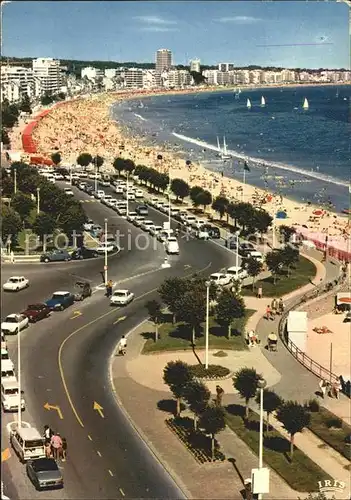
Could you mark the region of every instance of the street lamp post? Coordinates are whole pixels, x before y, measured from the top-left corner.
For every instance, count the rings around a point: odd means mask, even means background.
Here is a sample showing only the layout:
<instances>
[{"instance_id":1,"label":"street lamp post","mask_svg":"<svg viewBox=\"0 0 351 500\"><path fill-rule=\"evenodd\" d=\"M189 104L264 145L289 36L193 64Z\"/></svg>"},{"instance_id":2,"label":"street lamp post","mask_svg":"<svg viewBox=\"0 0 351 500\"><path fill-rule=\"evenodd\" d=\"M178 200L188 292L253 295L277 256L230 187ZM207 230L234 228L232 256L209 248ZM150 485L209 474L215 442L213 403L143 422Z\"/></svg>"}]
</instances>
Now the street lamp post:
<instances>
[{"instance_id":1,"label":"street lamp post","mask_svg":"<svg viewBox=\"0 0 351 500\"><path fill-rule=\"evenodd\" d=\"M171 227L171 186L169 182L168 189L168 216L169 230Z\"/></svg>"},{"instance_id":2,"label":"street lamp post","mask_svg":"<svg viewBox=\"0 0 351 500\"><path fill-rule=\"evenodd\" d=\"M259 469L261 470L263 467L263 414L264 408L263 410L264 388L265 388L267 384L266 380L262 378L258 382L258 387L260 391L260 416L259 437ZM262 493L258 495L258 500L262 500Z\"/></svg>"},{"instance_id":3,"label":"street lamp post","mask_svg":"<svg viewBox=\"0 0 351 500\"><path fill-rule=\"evenodd\" d=\"M107 243L107 226L108 220L106 217L104 221L105 223L105 228L104 226L105 234L105 254L104 271L105 285L107 285L108 279L108 262Z\"/></svg>"},{"instance_id":4,"label":"street lamp post","mask_svg":"<svg viewBox=\"0 0 351 500\"><path fill-rule=\"evenodd\" d=\"M129 172L127 172L127 183L126 188L127 204L127 212L126 214L128 218L129 214Z\"/></svg>"},{"instance_id":5,"label":"street lamp post","mask_svg":"<svg viewBox=\"0 0 351 500\"><path fill-rule=\"evenodd\" d=\"M37 214L41 213L40 212L40 188L37 188Z\"/></svg>"},{"instance_id":6,"label":"street lamp post","mask_svg":"<svg viewBox=\"0 0 351 500\"><path fill-rule=\"evenodd\" d=\"M14 194L18 193L17 192L17 170L15 167L14 172Z\"/></svg>"},{"instance_id":7,"label":"street lamp post","mask_svg":"<svg viewBox=\"0 0 351 500\"><path fill-rule=\"evenodd\" d=\"M18 427L21 428L22 426L22 410L21 406L22 400L21 379L21 332L19 328L17 336L18 357L18 390L19 394L18 407Z\"/></svg>"},{"instance_id":8,"label":"street lamp post","mask_svg":"<svg viewBox=\"0 0 351 500\"><path fill-rule=\"evenodd\" d=\"M210 287L211 283L208 281L206 281L206 318L205 339L205 369L208 370L209 352L209 295Z\"/></svg>"},{"instance_id":9,"label":"street lamp post","mask_svg":"<svg viewBox=\"0 0 351 500\"><path fill-rule=\"evenodd\" d=\"M275 221L275 217L273 214L272 227L272 248L274 249L276 245L276 228Z\"/></svg>"},{"instance_id":10,"label":"street lamp post","mask_svg":"<svg viewBox=\"0 0 351 500\"><path fill-rule=\"evenodd\" d=\"M235 234L236 238L236 266L238 269L239 265L239 235L238 230Z\"/></svg>"},{"instance_id":11,"label":"street lamp post","mask_svg":"<svg viewBox=\"0 0 351 500\"><path fill-rule=\"evenodd\" d=\"M97 191L97 158L95 158L94 167L95 167L94 170L94 189L96 193Z\"/></svg>"}]
</instances>

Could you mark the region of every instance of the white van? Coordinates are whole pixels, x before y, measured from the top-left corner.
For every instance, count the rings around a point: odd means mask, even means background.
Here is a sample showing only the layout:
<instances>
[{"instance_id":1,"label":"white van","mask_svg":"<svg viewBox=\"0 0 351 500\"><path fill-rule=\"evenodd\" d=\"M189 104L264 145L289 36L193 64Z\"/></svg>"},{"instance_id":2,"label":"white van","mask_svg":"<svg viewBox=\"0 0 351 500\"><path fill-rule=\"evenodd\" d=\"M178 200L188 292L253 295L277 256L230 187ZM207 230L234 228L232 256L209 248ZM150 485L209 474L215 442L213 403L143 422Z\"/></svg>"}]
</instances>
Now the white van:
<instances>
[{"instance_id":1,"label":"white van","mask_svg":"<svg viewBox=\"0 0 351 500\"><path fill-rule=\"evenodd\" d=\"M7 380L17 381L17 379L15 375L14 368L13 364L11 360L3 360L1 363L1 376L2 380L6 379Z\"/></svg>"},{"instance_id":2,"label":"white van","mask_svg":"<svg viewBox=\"0 0 351 500\"><path fill-rule=\"evenodd\" d=\"M249 258L253 258L257 260L258 262L263 263L264 261L264 259L262 253L258 251L250 251L247 253L247 257Z\"/></svg>"},{"instance_id":3,"label":"white van","mask_svg":"<svg viewBox=\"0 0 351 500\"><path fill-rule=\"evenodd\" d=\"M20 403L21 405L21 409L24 410L25 408L25 401L19 393L19 389L18 382L15 380L2 379L1 389L2 405L4 411L17 411Z\"/></svg>"},{"instance_id":4,"label":"white van","mask_svg":"<svg viewBox=\"0 0 351 500\"><path fill-rule=\"evenodd\" d=\"M46 458L44 440L37 429L33 427L28 428L22 427L23 428L18 428L11 433L10 437L10 441L13 448L18 455L21 461L25 462L29 460L41 458Z\"/></svg>"},{"instance_id":5,"label":"white van","mask_svg":"<svg viewBox=\"0 0 351 500\"><path fill-rule=\"evenodd\" d=\"M248 277L248 275L247 271L239 266L231 266L233 267L229 267L226 272L226 275L230 277L231 281L234 280L240 280L240 281Z\"/></svg>"},{"instance_id":6,"label":"white van","mask_svg":"<svg viewBox=\"0 0 351 500\"><path fill-rule=\"evenodd\" d=\"M175 254L178 255L179 253L179 245L177 239L177 238L170 236L165 242L165 248L167 253L171 255Z\"/></svg>"}]
</instances>

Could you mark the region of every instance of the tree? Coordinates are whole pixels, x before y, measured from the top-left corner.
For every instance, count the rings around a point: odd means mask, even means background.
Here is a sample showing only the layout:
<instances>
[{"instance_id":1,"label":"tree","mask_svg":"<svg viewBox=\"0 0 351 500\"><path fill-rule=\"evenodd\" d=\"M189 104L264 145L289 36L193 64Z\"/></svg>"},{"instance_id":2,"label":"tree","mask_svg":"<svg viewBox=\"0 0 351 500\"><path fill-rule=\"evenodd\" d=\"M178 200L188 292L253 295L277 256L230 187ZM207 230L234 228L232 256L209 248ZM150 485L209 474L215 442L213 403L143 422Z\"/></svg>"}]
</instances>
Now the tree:
<instances>
[{"instance_id":1,"label":"tree","mask_svg":"<svg viewBox=\"0 0 351 500\"><path fill-rule=\"evenodd\" d=\"M61 158L61 154L58 152L51 154L51 158L54 164L57 166L60 164L62 159Z\"/></svg>"},{"instance_id":2,"label":"tree","mask_svg":"<svg viewBox=\"0 0 351 500\"><path fill-rule=\"evenodd\" d=\"M266 211L263 209L254 209L251 220L249 220L248 226L252 232L258 231L262 236L262 233L266 233L273 220L272 216Z\"/></svg>"},{"instance_id":3,"label":"tree","mask_svg":"<svg viewBox=\"0 0 351 500\"><path fill-rule=\"evenodd\" d=\"M190 190L190 188L187 182L186 182L182 179L177 179L177 178L172 180L171 184L171 188L172 192L176 195L177 201L180 197L182 200L186 197L189 196Z\"/></svg>"},{"instance_id":4,"label":"tree","mask_svg":"<svg viewBox=\"0 0 351 500\"><path fill-rule=\"evenodd\" d=\"M243 202L238 203L231 203L228 207L229 214L232 219L234 219L235 225L239 224L244 230L248 225L250 228L250 222L253 220L255 208L249 203Z\"/></svg>"},{"instance_id":5,"label":"tree","mask_svg":"<svg viewBox=\"0 0 351 500\"><path fill-rule=\"evenodd\" d=\"M231 336L231 324L234 319L242 317L245 315L245 305L243 299L240 297L235 295L231 290L223 289L218 298L218 301L215 309L216 313L216 321L223 327L227 329L228 335L229 340Z\"/></svg>"},{"instance_id":6,"label":"tree","mask_svg":"<svg viewBox=\"0 0 351 500\"><path fill-rule=\"evenodd\" d=\"M135 165L134 161L130 159L126 159L125 161L124 159L124 171L126 171L128 173L132 173L135 169Z\"/></svg>"},{"instance_id":7,"label":"tree","mask_svg":"<svg viewBox=\"0 0 351 500\"><path fill-rule=\"evenodd\" d=\"M39 213L36 217L32 226L34 233L42 239L43 243L43 252L46 253L46 246L47 236L52 235L56 226L56 223L53 217L47 213Z\"/></svg>"},{"instance_id":8,"label":"tree","mask_svg":"<svg viewBox=\"0 0 351 500\"><path fill-rule=\"evenodd\" d=\"M123 158L119 157L117 159L116 157L113 163L113 166L117 173L118 173L119 176L121 173L125 168L125 161Z\"/></svg>"},{"instance_id":9,"label":"tree","mask_svg":"<svg viewBox=\"0 0 351 500\"><path fill-rule=\"evenodd\" d=\"M28 217L31 211L34 207L35 205L33 201L30 196L19 191L13 196L13 197L11 201L11 205L14 210L20 215L22 219L24 219Z\"/></svg>"},{"instance_id":10,"label":"tree","mask_svg":"<svg viewBox=\"0 0 351 500\"><path fill-rule=\"evenodd\" d=\"M87 153L81 153L77 158L77 164L83 167L84 169L91 164L93 159L91 154Z\"/></svg>"},{"instance_id":11,"label":"tree","mask_svg":"<svg viewBox=\"0 0 351 500\"><path fill-rule=\"evenodd\" d=\"M264 389L263 394L263 408L265 412L266 410L267 416L267 432L269 429L269 418L271 413L276 410L282 405L283 401L283 400L275 391L267 389ZM260 405L260 396L261 392L260 390L257 394L256 398L256 402Z\"/></svg>"},{"instance_id":12,"label":"tree","mask_svg":"<svg viewBox=\"0 0 351 500\"><path fill-rule=\"evenodd\" d=\"M296 232L295 228L285 225L281 225L279 229L280 234L283 236L284 242L285 243L289 243L292 235L295 234L296 234Z\"/></svg>"},{"instance_id":13,"label":"tree","mask_svg":"<svg viewBox=\"0 0 351 500\"><path fill-rule=\"evenodd\" d=\"M21 102L19 106L19 109L24 112L30 114L32 110L31 109L31 103L28 94L24 94L24 95Z\"/></svg>"},{"instance_id":14,"label":"tree","mask_svg":"<svg viewBox=\"0 0 351 500\"><path fill-rule=\"evenodd\" d=\"M181 410L181 400L184 395L186 386L193 380L193 377L189 365L179 360L177 361L169 361L164 369L163 376L164 382L169 386L171 391L176 399L177 403L176 410L176 416L179 417Z\"/></svg>"},{"instance_id":15,"label":"tree","mask_svg":"<svg viewBox=\"0 0 351 500\"><path fill-rule=\"evenodd\" d=\"M43 97L41 99L41 104L44 106L50 105L54 100L52 95L49 93L45 93Z\"/></svg>"},{"instance_id":16,"label":"tree","mask_svg":"<svg viewBox=\"0 0 351 500\"><path fill-rule=\"evenodd\" d=\"M193 186L190 190L190 198L194 206L198 206L197 199L198 194L203 191L203 188L198 186Z\"/></svg>"},{"instance_id":17,"label":"tree","mask_svg":"<svg viewBox=\"0 0 351 500\"><path fill-rule=\"evenodd\" d=\"M11 248L13 248L16 242L18 233L22 230L22 222L20 216L16 211L4 204L1 204L1 216L2 222L1 226L2 240L2 246L11 241Z\"/></svg>"},{"instance_id":18,"label":"tree","mask_svg":"<svg viewBox=\"0 0 351 500\"><path fill-rule=\"evenodd\" d=\"M283 403L278 409L276 416L278 420L282 423L285 429L290 435L290 453L291 459L293 458L294 446L294 437L296 433L301 432L305 427L309 425L311 417L310 414L306 408L295 401L290 400Z\"/></svg>"},{"instance_id":19,"label":"tree","mask_svg":"<svg viewBox=\"0 0 351 500\"><path fill-rule=\"evenodd\" d=\"M174 317L176 313L175 306L176 304L182 296L184 292L186 284L184 279L177 277L172 277L166 279L161 285L158 290L158 292L163 302L166 304L173 315L173 323L175 318Z\"/></svg>"},{"instance_id":20,"label":"tree","mask_svg":"<svg viewBox=\"0 0 351 500\"><path fill-rule=\"evenodd\" d=\"M263 267L261 262L260 262L256 259L253 257L249 257L251 258L245 259L246 269L248 273L249 276L253 278L252 287L252 291L254 288L256 278L261 272Z\"/></svg>"},{"instance_id":21,"label":"tree","mask_svg":"<svg viewBox=\"0 0 351 500\"><path fill-rule=\"evenodd\" d=\"M98 173L99 171L104 162L104 158L98 155L97 155L93 158L92 162L96 168L97 170Z\"/></svg>"},{"instance_id":22,"label":"tree","mask_svg":"<svg viewBox=\"0 0 351 500\"><path fill-rule=\"evenodd\" d=\"M204 212L206 209L206 207L212 203L212 197L211 193L207 190L203 190L197 194L195 201L196 201L196 206L201 205L204 207Z\"/></svg>"},{"instance_id":23,"label":"tree","mask_svg":"<svg viewBox=\"0 0 351 500\"><path fill-rule=\"evenodd\" d=\"M10 175L8 175L5 169L1 169L1 196L4 197L11 197L14 191L14 186L13 177Z\"/></svg>"},{"instance_id":24,"label":"tree","mask_svg":"<svg viewBox=\"0 0 351 500\"><path fill-rule=\"evenodd\" d=\"M266 263L269 270L272 273L274 281L274 284L276 284L276 280L277 276L283 265L281 253L277 250L273 250L273 251L267 253L266 256Z\"/></svg>"},{"instance_id":25,"label":"tree","mask_svg":"<svg viewBox=\"0 0 351 500\"><path fill-rule=\"evenodd\" d=\"M2 142L4 146L10 146L10 139L7 131L3 128L1 130L1 142Z\"/></svg>"},{"instance_id":26,"label":"tree","mask_svg":"<svg viewBox=\"0 0 351 500\"><path fill-rule=\"evenodd\" d=\"M225 420L224 411L222 407L216 406L208 406L205 411L201 414L199 422L199 426L205 430L205 432L211 435L211 451L212 461L215 459L214 452L215 436L222 430L224 430L226 425Z\"/></svg>"},{"instance_id":27,"label":"tree","mask_svg":"<svg viewBox=\"0 0 351 500\"><path fill-rule=\"evenodd\" d=\"M206 77L200 72L192 71L190 73L194 81L195 86L196 85L199 85L205 82L206 81Z\"/></svg>"},{"instance_id":28,"label":"tree","mask_svg":"<svg viewBox=\"0 0 351 500\"><path fill-rule=\"evenodd\" d=\"M158 327L162 320L162 317L161 304L155 300L152 300L147 302L145 307L147 309L150 321L154 322L155 328L155 342L157 342L158 338Z\"/></svg>"},{"instance_id":29,"label":"tree","mask_svg":"<svg viewBox=\"0 0 351 500\"><path fill-rule=\"evenodd\" d=\"M191 380L186 386L184 392L184 399L188 404L190 409L194 415L194 428L196 431L197 425L197 419L205 410L211 398L211 393L207 387L203 382L195 380Z\"/></svg>"},{"instance_id":30,"label":"tree","mask_svg":"<svg viewBox=\"0 0 351 500\"><path fill-rule=\"evenodd\" d=\"M213 201L212 205L212 209L217 212L219 213L220 219L222 219L225 214L227 209L229 205L229 201L226 197L222 196L217 196L215 200Z\"/></svg>"},{"instance_id":31,"label":"tree","mask_svg":"<svg viewBox=\"0 0 351 500\"><path fill-rule=\"evenodd\" d=\"M13 126L17 123L18 115L13 112L11 112L10 108L6 106L2 106L1 116L2 126L6 128L13 128Z\"/></svg>"},{"instance_id":32,"label":"tree","mask_svg":"<svg viewBox=\"0 0 351 500\"><path fill-rule=\"evenodd\" d=\"M67 206L66 210L61 214L59 221L60 226L66 235L71 235L75 231L79 233L83 231L83 225L87 222L87 218L80 204L73 202Z\"/></svg>"},{"instance_id":33,"label":"tree","mask_svg":"<svg viewBox=\"0 0 351 500\"><path fill-rule=\"evenodd\" d=\"M176 311L176 315L179 320L187 323L191 328L192 336L191 340L193 347L195 344L196 333L199 331L201 323L204 321L206 312L206 303L204 290L201 294L197 286L184 293L184 289L181 296L174 306Z\"/></svg>"},{"instance_id":34,"label":"tree","mask_svg":"<svg viewBox=\"0 0 351 500\"><path fill-rule=\"evenodd\" d=\"M279 251L281 258L281 263L287 267L288 275L289 276L290 276L290 272L291 266L299 261L299 250L290 245L286 245L284 248Z\"/></svg>"},{"instance_id":35,"label":"tree","mask_svg":"<svg viewBox=\"0 0 351 500\"><path fill-rule=\"evenodd\" d=\"M234 387L239 393L242 398L245 399L245 416L247 420L249 417L249 403L251 398L255 397L258 387L258 382L262 377L258 374L254 368L243 368L236 372L233 379Z\"/></svg>"}]
</instances>

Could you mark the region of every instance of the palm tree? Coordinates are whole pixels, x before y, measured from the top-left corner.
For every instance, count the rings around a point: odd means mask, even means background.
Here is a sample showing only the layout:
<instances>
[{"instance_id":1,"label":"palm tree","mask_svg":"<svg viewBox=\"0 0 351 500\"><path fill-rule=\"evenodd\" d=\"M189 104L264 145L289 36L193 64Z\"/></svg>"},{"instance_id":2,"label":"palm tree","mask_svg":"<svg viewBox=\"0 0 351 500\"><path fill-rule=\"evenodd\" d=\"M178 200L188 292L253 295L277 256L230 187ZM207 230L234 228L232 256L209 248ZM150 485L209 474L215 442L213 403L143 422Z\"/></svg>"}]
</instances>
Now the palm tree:
<instances>
[{"instance_id":1,"label":"palm tree","mask_svg":"<svg viewBox=\"0 0 351 500\"><path fill-rule=\"evenodd\" d=\"M245 399L245 418L248 419L249 417L249 404L250 400L256 395L258 387L258 383L262 376L258 374L254 368L243 368L236 372L233 379L233 383L234 387L239 393L242 398Z\"/></svg>"},{"instance_id":2,"label":"palm tree","mask_svg":"<svg viewBox=\"0 0 351 500\"><path fill-rule=\"evenodd\" d=\"M263 394L263 408L265 412L266 410L267 416L267 432L269 429L269 418L271 413L276 410L283 404L283 400L276 392L272 390L264 389ZM259 391L256 397L256 400L257 404L260 404L260 397L261 391Z\"/></svg>"},{"instance_id":3,"label":"palm tree","mask_svg":"<svg viewBox=\"0 0 351 500\"><path fill-rule=\"evenodd\" d=\"M224 411L222 407L216 406L208 406L205 411L201 414L199 424L200 428L204 428L205 432L211 435L211 456L213 461L215 457L214 451L215 437L221 430L224 430L226 425L225 420Z\"/></svg>"},{"instance_id":4,"label":"palm tree","mask_svg":"<svg viewBox=\"0 0 351 500\"><path fill-rule=\"evenodd\" d=\"M189 365L179 360L177 361L170 361L164 369L163 375L163 379L165 383L169 386L171 391L176 399L177 404L176 407L176 417L180 417L181 407L181 400L184 395L186 386L193 380L193 377Z\"/></svg>"},{"instance_id":5,"label":"palm tree","mask_svg":"<svg viewBox=\"0 0 351 500\"><path fill-rule=\"evenodd\" d=\"M290 453L291 459L293 459L294 445L294 437L296 433L301 432L305 427L309 425L311 417L310 413L306 408L295 401L287 401L281 405L277 412L277 418L283 425L286 430L290 436Z\"/></svg>"},{"instance_id":6,"label":"palm tree","mask_svg":"<svg viewBox=\"0 0 351 500\"><path fill-rule=\"evenodd\" d=\"M211 393L207 387L204 383L196 380L192 380L194 381L189 382L185 388L184 395L184 399L188 404L190 409L194 415L194 428L196 431L197 425L197 419L205 410L209 402L211 397Z\"/></svg>"}]
</instances>

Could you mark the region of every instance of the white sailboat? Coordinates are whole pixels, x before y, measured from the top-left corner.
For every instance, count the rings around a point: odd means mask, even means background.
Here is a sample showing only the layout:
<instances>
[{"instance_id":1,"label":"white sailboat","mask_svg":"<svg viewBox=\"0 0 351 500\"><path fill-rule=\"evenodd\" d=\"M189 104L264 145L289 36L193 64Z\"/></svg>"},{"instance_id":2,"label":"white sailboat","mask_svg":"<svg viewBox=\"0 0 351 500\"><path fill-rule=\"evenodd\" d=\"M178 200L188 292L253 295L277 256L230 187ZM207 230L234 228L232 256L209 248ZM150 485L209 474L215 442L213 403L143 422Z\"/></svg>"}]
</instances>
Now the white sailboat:
<instances>
[{"instance_id":1,"label":"white sailboat","mask_svg":"<svg viewBox=\"0 0 351 500\"><path fill-rule=\"evenodd\" d=\"M250 99L247 99L247 108L250 109L251 109L252 105Z\"/></svg>"},{"instance_id":2,"label":"white sailboat","mask_svg":"<svg viewBox=\"0 0 351 500\"><path fill-rule=\"evenodd\" d=\"M267 104L266 103L264 96L261 96L261 107L263 107Z\"/></svg>"},{"instance_id":3,"label":"white sailboat","mask_svg":"<svg viewBox=\"0 0 351 500\"><path fill-rule=\"evenodd\" d=\"M224 135L223 140L223 150L222 157L221 155L222 160L226 160L231 158L231 155L228 154L226 140Z\"/></svg>"},{"instance_id":4,"label":"white sailboat","mask_svg":"<svg viewBox=\"0 0 351 500\"><path fill-rule=\"evenodd\" d=\"M303 104L303 108L304 110L308 110L309 108L309 104L307 98L305 98Z\"/></svg>"}]
</instances>

